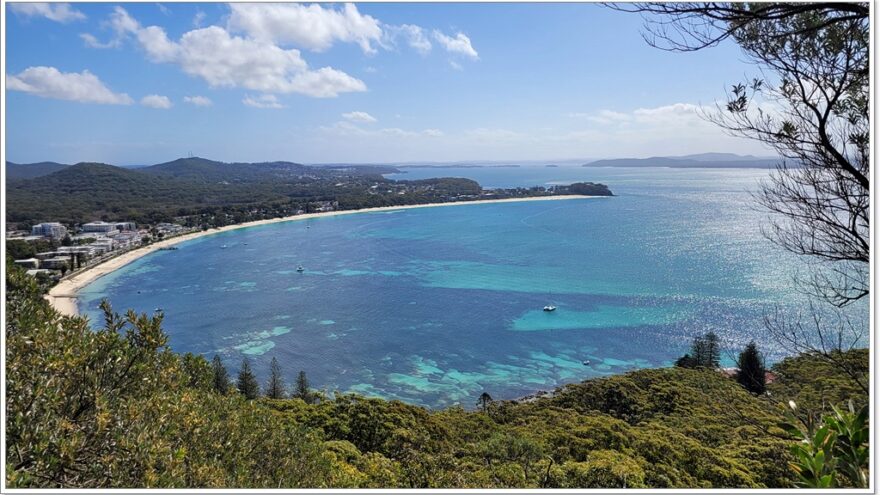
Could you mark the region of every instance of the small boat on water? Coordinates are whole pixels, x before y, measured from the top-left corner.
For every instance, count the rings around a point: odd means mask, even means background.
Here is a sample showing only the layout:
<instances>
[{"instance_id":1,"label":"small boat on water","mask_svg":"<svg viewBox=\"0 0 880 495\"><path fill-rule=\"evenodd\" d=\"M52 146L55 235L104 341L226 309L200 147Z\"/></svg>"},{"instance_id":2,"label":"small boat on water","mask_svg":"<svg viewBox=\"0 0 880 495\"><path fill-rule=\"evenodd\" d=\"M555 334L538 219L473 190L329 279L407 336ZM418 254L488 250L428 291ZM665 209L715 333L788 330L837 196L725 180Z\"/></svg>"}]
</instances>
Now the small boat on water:
<instances>
[{"instance_id":1,"label":"small boat on water","mask_svg":"<svg viewBox=\"0 0 880 495\"><path fill-rule=\"evenodd\" d=\"M154 309L154 312L163 312L163 308L159 307L158 307Z\"/></svg>"},{"instance_id":2,"label":"small boat on water","mask_svg":"<svg viewBox=\"0 0 880 495\"><path fill-rule=\"evenodd\" d=\"M547 305L543 307L543 311L546 312L552 312L556 310L558 308L554 305Z\"/></svg>"},{"instance_id":3,"label":"small boat on water","mask_svg":"<svg viewBox=\"0 0 880 495\"><path fill-rule=\"evenodd\" d=\"M299 265L296 270L296 271L300 273L304 272L304 269L302 265Z\"/></svg>"},{"instance_id":4,"label":"small boat on water","mask_svg":"<svg viewBox=\"0 0 880 495\"><path fill-rule=\"evenodd\" d=\"M224 245L221 246L221 249L225 249L229 247L228 246L224 244Z\"/></svg>"},{"instance_id":5,"label":"small boat on water","mask_svg":"<svg viewBox=\"0 0 880 495\"><path fill-rule=\"evenodd\" d=\"M588 360L586 360L581 363L586 366L590 366L591 362Z\"/></svg>"}]
</instances>

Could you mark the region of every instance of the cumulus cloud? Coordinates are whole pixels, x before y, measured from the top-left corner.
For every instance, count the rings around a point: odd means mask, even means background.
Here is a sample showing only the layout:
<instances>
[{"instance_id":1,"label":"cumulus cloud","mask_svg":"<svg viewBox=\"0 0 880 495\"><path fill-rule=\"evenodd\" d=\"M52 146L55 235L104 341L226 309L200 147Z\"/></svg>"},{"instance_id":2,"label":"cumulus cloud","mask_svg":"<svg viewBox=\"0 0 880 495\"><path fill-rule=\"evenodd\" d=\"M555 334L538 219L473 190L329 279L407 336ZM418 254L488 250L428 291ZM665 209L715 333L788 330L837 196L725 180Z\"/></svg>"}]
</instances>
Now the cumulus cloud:
<instances>
[{"instance_id":1,"label":"cumulus cloud","mask_svg":"<svg viewBox=\"0 0 880 495\"><path fill-rule=\"evenodd\" d=\"M453 37L448 36L437 30L433 30L433 38L442 45L448 52L465 56L473 60L478 60L479 56L477 52L472 46L470 38L466 35L460 32L459 32Z\"/></svg>"},{"instance_id":2,"label":"cumulus cloud","mask_svg":"<svg viewBox=\"0 0 880 495\"><path fill-rule=\"evenodd\" d=\"M432 44L425 33L424 29L416 25L404 24L397 26L385 26L385 36L392 43L396 43L397 39L401 38L412 48L422 55L426 55L432 50Z\"/></svg>"},{"instance_id":3,"label":"cumulus cloud","mask_svg":"<svg viewBox=\"0 0 880 495\"><path fill-rule=\"evenodd\" d=\"M96 76L86 70L80 73L64 73L53 67L38 66L28 68L16 75L7 75L7 90L21 91L42 97L86 103L111 104L127 105L134 102L127 94L113 92Z\"/></svg>"},{"instance_id":4,"label":"cumulus cloud","mask_svg":"<svg viewBox=\"0 0 880 495\"><path fill-rule=\"evenodd\" d=\"M184 102L195 106L202 107L208 107L213 105L213 101L208 98L203 96L185 96L183 99Z\"/></svg>"},{"instance_id":5,"label":"cumulus cloud","mask_svg":"<svg viewBox=\"0 0 880 495\"><path fill-rule=\"evenodd\" d=\"M229 5L231 10L227 27L234 32L243 32L252 38L264 42L280 44L290 44L318 52L327 50L336 42L356 43L366 53L371 54L376 52L376 45L380 44L383 32L378 20L368 15L362 15L354 4L346 4L340 9L331 6L294 4L234 3Z\"/></svg>"},{"instance_id":6,"label":"cumulus cloud","mask_svg":"<svg viewBox=\"0 0 880 495\"><path fill-rule=\"evenodd\" d=\"M140 100L141 105L157 109L169 109L173 106L171 101L168 97L160 95L152 94L144 97Z\"/></svg>"},{"instance_id":7,"label":"cumulus cloud","mask_svg":"<svg viewBox=\"0 0 880 495\"><path fill-rule=\"evenodd\" d=\"M354 111L342 114L342 117L350 121L355 122L370 123L374 123L378 120L372 116L368 113L360 111Z\"/></svg>"},{"instance_id":8,"label":"cumulus cloud","mask_svg":"<svg viewBox=\"0 0 880 495\"><path fill-rule=\"evenodd\" d=\"M43 17L56 22L67 23L86 19L86 15L80 11L73 8L68 3L9 3L8 5L12 12L23 17Z\"/></svg>"},{"instance_id":9,"label":"cumulus cloud","mask_svg":"<svg viewBox=\"0 0 880 495\"><path fill-rule=\"evenodd\" d=\"M86 46L93 48L103 49L110 48L114 48L119 46L119 41L115 39L109 41L104 43L100 42L96 37L91 34L87 33L81 33L79 36L84 42Z\"/></svg>"},{"instance_id":10,"label":"cumulus cloud","mask_svg":"<svg viewBox=\"0 0 880 495\"><path fill-rule=\"evenodd\" d=\"M253 97L247 94L242 101L245 105L257 108L270 109L279 109L284 107L278 100L276 96L269 94L264 94L259 96Z\"/></svg>"},{"instance_id":11,"label":"cumulus cloud","mask_svg":"<svg viewBox=\"0 0 880 495\"><path fill-rule=\"evenodd\" d=\"M232 35L225 29L216 25L185 32L177 42L169 39L164 29L157 26L143 27L121 7L115 7L110 23L119 36L133 36L151 61L158 63L172 63L178 65L186 74L204 79L211 87L238 87L266 93L298 93L313 97L334 97L341 93L365 91L367 86L362 81L334 68L310 69L298 49L284 49L270 42Z\"/></svg>"}]
</instances>

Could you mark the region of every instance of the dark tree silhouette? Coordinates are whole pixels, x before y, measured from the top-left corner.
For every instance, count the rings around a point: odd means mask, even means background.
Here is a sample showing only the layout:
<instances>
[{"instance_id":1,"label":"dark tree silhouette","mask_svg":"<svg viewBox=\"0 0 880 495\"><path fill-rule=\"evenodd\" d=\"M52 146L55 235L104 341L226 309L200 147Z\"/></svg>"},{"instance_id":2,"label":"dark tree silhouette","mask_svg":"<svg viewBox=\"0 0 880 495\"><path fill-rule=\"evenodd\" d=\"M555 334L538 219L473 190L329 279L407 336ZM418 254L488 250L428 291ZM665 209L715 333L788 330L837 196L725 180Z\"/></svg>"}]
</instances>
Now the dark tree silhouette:
<instances>
[{"instance_id":1,"label":"dark tree silhouette","mask_svg":"<svg viewBox=\"0 0 880 495\"><path fill-rule=\"evenodd\" d=\"M697 368L697 361L688 353L687 353L674 362L676 367L691 368Z\"/></svg>"},{"instance_id":2,"label":"dark tree silhouette","mask_svg":"<svg viewBox=\"0 0 880 495\"><path fill-rule=\"evenodd\" d=\"M795 284L813 300L807 313L786 314L778 308L764 319L770 335L790 352L812 353L843 371L867 392L866 374L840 358L849 349L862 345L863 332L837 309L869 296L870 220L870 137L869 4L825 2L807 3L648 3L608 5L619 10L642 13L645 20L644 38L653 46L671 51L693 51L711 47L726 39L733 39L743 50L748 60L761 68L762 78L733 85L727 102L701 114L732 135L758 140L775 150L783 160L768 181L763 184L756 198L773 216L763 233L778 245L809 260L804 274L796 277Z\"/></svg>"},{"instance_id":3,"label":"dark tree silhouette","mask_svg":"<svg viewBox=\"0 0 880 495\"><path fill-rule=\"evenodd\" d=\"M763 358L758 350L754 341L751 341L739 355L737 362L738 370L736 377L738 382L751 393L756 394L763 394L766 390L766 370Z\"/></svg>"},{"instance_id":4,"label":"dark tree silhouette","mask_svg":"<svg viewBox=\"0 0 880 495\"><path fill-rule=\"evenodd\" d=\"M865 3L648 3L609 5L620 10L643 13L646 21L644 37L652 46L675 51L692 51L714 46L729 37L738 43L748 58L770 77L733 85L726 103L702 114L732 135L758 140L774 149L783 160L768 182L764 183L756 199L775 216L764 234L786 250L815 259L808 274L797 281L808 294L842 307L869 294L869 148L869 5ZM773 86L766 81L779 81Z\"/></svg>"},{"instance_id":5,"label":"dark tree silhouette","mask_svg":"<svg viewBox=\"0 0 880 495\"><path fill-rule=\"evenodd\" d=\"M283 399L285 395L285 387L280 366L276 358L273 356L270 366L270 375L265 388L265 393L266 397L274 399Z\"/></svg>"},{"instance_id":6,"label":"dark tree silhouette","mask_svg":"<svg viewBox=\"0 0 880 495\"><path fill-rule=\"evenodd\" d=\"M295 391L293 397L299 398L308 404L312 403L313 397L305 371L301 370L298 374L295 387Z\"/></svg>"},{"instance_id":7,"label":"dark tree silhouette","mask_svg":"<svg viewBox=\"0 0 880 495\"><path fill-rule=\"evenodd\" d=\"M228 393L230 386L230 381L228 373L219 356L215 355L212 361L213 389L217 392L224 395Z\"/></svg>"},{"instance_id":8,"label":"dark tree silhouette","mask_svg":"<svg viewBox=\"0 0 880 495\"><path fill-rule=\"evenodd\" d=\"M249 400L257 399L260 393L259 386L255 376L251 369L248 358L244 358L238 375L237 386L238 391Z\"/></svg>"},{"instance_id":9,"label":"dark tree silhouette","mask_svg":"<svg viewBox=\"0 0 880 495\"><path fill-rule=\"evenodd\" d=\"M794 3L772 2L760 3L707 2L649 3L638 3L625 4L605 3L608 7L622 11L642 14L645 22L643 37L651 46L665 50L687 52L712 47L729 38L736 38L744 31L758 24L777 22L785 26L794 19L812 17L816 22L787 28L780 33L780 37L808 36L824 28L843 23L867 21L870 11L868 3L838 3L834 2Z\"/></svg>"},{"instance_id":10,"label":"dark tree silhouette","mask_svg":"<svg viewBox=\"0 0 880 495\"><path fill-rule=\"evenodd\" d=\"M483 392L480 396L476 404L478 406L481 408L483 412L487 412L489 406L493 401L492 397L486 392Z\"/></svg>"},{"instance_id":11,"label":"dark tree silhouette","mask_svg":"<svg viewBox=\"0 0 880 495\"><path fill-rule=\"evenodd\" d=\"M692 368L705 368L714 369L720 367L720 346L717 335L713 331L701 336L695 337L692 344L690 353L686 354L677 360L675 365L679 367Z\"/></svg>"}]
</instances>

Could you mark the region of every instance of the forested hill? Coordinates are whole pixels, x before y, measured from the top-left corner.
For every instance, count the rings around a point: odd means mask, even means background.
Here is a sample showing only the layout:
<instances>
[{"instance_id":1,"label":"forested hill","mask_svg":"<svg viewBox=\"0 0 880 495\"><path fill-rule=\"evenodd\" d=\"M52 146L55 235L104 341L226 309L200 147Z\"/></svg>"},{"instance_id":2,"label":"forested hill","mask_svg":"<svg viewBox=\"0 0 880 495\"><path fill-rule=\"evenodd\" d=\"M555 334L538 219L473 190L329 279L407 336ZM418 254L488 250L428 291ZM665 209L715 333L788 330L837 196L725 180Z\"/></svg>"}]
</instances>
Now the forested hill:
<instances>
[{"instance_id":1,"label":"forested hill","mask_svg":"<svg viewBox=\"0 0 880 495\"><path fill-rule=\"evenodd\" d=\"M786 359L774 367L777 378L766 396L751 395L733 379L711 369L650 369L568 385L551 397L525 402L488 401L484 410L456 408L433 411L399 402L350 396L247 400L201 356L175 354L168 349L161 317L108 315L103 328L91 328L84 318L61 318L43 299L34 279L15 266L7 267L6 320L6 482L9 487L122 488L278 488L625 488L790 488L798 479L788 463L795 460L790 449L800 441L778 426L787 419L781 412L790 399L798 404L800 414L825 413L851 399L861 407L869 398L840 370L813 356ZM864 376L869 372L867 349L836 356L862 365ZM841 466L839 483L848 486Z\"/></svg>"},{"instance_id":2,"label":"forested hill","mask_svg":"<svg viewBox=\"0 0 880 495\"><path fill-rule=\"evenodd\" d=\"M43 162L27 164L20 164L6 161L6 180L9 181L34 178L50 174L68 167L69 165L52 162Z\"/></svg>"},{"instance_id":3,"label":"forested hill","mask_svg":"<svg viewBox=\"0 0 880 495\"><path fill-rule=\"evenodd\" d=\"M199 158L185 158L138 169L95 163L78 163L41 176L7 181L7 221L24 230L38 222L51 221L73 224L97 220L131 220L141 223L168 221L188 222L191 226L213 227L253 220L291 215L299 211L309 211L329 205L340 210L478 199L484 197L512 197L552 194L543 188L483 191L476 181L460 178L444 178L417 180L389 180L380 175L397 169L377 166L310 166L289 162L245 163L225 163ZM554 189L553 194L578 194L611 195L607 187L601 184L579 183Z\"/></svg>"},{"instance_id":4,"label":"forested hill","mask_svg":"<svg viewBox=\"0 0 880 495\"><path fill-rule=\"evenodd\" d=\"M300 164L289 162L245 163L224 163L196 157L179 159L169 162L141 168L138 171L150 174L201 181L208 182L259 182L274 179L284 179L325 176L330 174L322 170Z\"/></svg>"}]
</instances>

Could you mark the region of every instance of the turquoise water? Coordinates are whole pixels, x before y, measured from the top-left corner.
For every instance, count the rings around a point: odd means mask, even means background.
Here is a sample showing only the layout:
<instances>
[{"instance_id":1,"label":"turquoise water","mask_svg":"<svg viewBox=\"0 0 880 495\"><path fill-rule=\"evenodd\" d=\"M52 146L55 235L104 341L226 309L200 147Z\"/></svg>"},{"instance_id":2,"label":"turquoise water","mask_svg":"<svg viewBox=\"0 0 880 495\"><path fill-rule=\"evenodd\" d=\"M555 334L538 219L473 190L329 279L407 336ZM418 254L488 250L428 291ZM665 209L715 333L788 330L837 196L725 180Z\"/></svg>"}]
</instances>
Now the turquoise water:
<instances>
[{"instance_id":1,"label":"turquoise water","mask_svg":"<svg viewBox=\"0 0 880 495\"><path fill-rule=\"evenodd\" d=\"M609 198L456 206L358 214L284 223L227 232L180 244L177 251L158 251L89 285L81 294L80 310L98 322L97 304L106 296L117 309L131 308L148 313L161 306L173 350L221 356L233 373L246 356L264 381L271 357L277 357L291 383L299 370L306 370L313 385L331 392L355 392L437 407L461 403L470 408L484 390L496 398L513 398L574 381L645 367L666 366L686 350L693 336L713 330L723 338L726 358L754 338L772 361L783 355L763 329L762 316L777 305L793 311L804 304L790 282L801 266L800 260L777 249L759 234L764 218L749 195L766 171L750 170L603 169L526 167L497 169L415 169L400 177L463 176L477 179L485 186L527 186L589 180L606 183L618 196ZM852 309L857 322L867 328L867 305ZM540 310L548 302L559 306L552 314Z\"/></svg>"}]
</instances>

